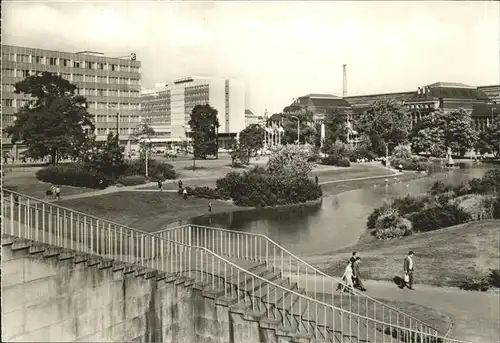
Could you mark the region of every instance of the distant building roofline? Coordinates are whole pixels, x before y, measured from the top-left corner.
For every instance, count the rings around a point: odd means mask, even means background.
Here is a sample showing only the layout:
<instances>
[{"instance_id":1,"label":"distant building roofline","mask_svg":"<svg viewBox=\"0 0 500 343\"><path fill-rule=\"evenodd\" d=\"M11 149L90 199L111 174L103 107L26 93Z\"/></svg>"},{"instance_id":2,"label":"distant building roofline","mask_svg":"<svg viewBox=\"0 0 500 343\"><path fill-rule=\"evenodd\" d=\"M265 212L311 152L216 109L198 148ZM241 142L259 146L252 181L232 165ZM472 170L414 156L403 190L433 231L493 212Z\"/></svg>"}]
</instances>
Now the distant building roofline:
<instances>
[{"instance_id":1,"label":"distant building roofline","mask_svg":"<svg viewBox=\"0 0 500 343\"><path fill-rule=\"evenodd\" d=\"M104 53L100 52L90 51L86 50L84 51L74 52L77 54L82 54L97 55L104 56Z\"/></svg>"}]
</instances>

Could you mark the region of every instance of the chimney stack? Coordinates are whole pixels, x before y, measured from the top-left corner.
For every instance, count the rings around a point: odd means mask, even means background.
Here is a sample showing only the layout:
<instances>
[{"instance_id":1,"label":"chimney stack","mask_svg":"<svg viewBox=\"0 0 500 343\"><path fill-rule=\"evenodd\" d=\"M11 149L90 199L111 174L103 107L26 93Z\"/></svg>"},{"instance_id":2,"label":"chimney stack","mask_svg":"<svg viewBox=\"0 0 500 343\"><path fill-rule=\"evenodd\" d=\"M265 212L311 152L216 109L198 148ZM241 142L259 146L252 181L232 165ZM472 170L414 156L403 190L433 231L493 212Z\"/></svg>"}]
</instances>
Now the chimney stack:
<instances>
[{"instance_id":1,"label":"chimney stack","mask_svg":"<svg viewBox=\"0 0 500 343\"><path fill-rule=\"evenodd\" d=\"M343 66L343 96L344 98L347 97L347 76L346 69L347 65L345 63Z\"/></svg>"}]
</instances>

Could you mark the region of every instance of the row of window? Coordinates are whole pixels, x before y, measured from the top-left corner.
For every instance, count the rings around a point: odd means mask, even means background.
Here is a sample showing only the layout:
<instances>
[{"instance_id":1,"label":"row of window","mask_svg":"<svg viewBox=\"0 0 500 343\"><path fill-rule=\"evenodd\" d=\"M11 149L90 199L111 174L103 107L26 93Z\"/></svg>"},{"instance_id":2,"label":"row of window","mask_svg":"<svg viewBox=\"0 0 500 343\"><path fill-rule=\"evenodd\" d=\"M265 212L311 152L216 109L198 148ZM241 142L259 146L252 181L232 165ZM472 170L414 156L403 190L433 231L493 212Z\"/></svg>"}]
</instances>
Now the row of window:
<instances>
[{"instance_id":1,"label":"row of window","mask_svg":"<svg viewBox=\"0 0 500 343\"><path fill-rule=\"evenodd\" d=\"M97 122L111 122L115 123L116 121L116 115L112 115L108 116L104 115L96 115L94 118L96 123ZM138 116L127 116L121 115L119 121L122 122L140 122L140 117Z\"/></svg>"},{"instance_id":2,"label":"row of window","mask_svg":"<svg viewBox=\"0 0 500 343\"><path fill-rule=\"evenodd\" d=\"M56 73L65 79L69 81L88 82L98 83L113 84L136 85L140 85L140 79L134 78L124 78L92 75L69 73ZM25 78L31 75L35 75L39 72L36 71L17 69L2 69L2 75L4 76Z\"/></svg>"},{"instance_id":3,"label":"row of window","mask_svg":"<svg viewBox=\"0 0 500 343\"><path fill-rule=\"evenodd\" d=\"M97 96L120 97L127 97L136 98L140 97L140 95L139 91L117 90L96 89L84 88L77 88L75 92L76 94L84 96Z\"/></svg>"},{"instance_id":4,"label":"row of window","mask_svg":"<svg viewBox=\"0 0 500 343\"><path fill-rule=\"evenodd\" d=\"M61 66L73 68L81 68L99 70L134 72L139 72L140 67L136 66L130 66L122 64L84 61L78 61L67 59L34 55L7 53L2 54L2 59L5 60L14 62L40 64L44 65Z\"/></svg>"},{"instance_id":5,"label":"row of window","mask_svg":"<svg viewBox=\"0 0 500 343\"><path fill-rule=\"evenodd\" d=\"M88 102L88 108L90 109L119 110L140 110L140 105L131 103L116 103L94 102ZM26 105L31 100L27 99L5 99L5 97L2 101L2 107L11 107L20 108Z\"/></svg>"},{"instance_id":6,"label":"row of window","mask_svg":"<svg viewBox=\"0 0 500 343\"><path fill-rule=\"evenodd\" d=\"M116 129L110 128L97 128L95 132L98 135L106 135L110 133L111 132L116 133ZM132 134L134 131L134 129L130 128L120 128L119 131L120 134Z\"/></svg>"}]
</instances>

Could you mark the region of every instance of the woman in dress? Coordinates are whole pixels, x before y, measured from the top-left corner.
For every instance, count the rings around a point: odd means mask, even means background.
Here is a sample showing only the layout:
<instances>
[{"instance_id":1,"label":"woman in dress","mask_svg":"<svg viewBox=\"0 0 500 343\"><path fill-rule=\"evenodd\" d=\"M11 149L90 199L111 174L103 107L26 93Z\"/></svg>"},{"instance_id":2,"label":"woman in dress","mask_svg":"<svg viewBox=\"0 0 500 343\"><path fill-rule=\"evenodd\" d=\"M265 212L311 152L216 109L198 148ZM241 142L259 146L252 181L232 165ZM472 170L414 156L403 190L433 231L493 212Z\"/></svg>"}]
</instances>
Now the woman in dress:
<instances>
[{"instance_id":1,"label":"woman in dress","mask_svg":"<svg viewBox=\"0 0 500 343\"><path fill-rule=\"evenodd\" d=\"M351 292L353 289L353 273L352 262L349 260L347 263L344 274L343 273L342 279L343 283L341 289L342 292L346 291L346 287L348 292Z\"/></svg>"}]
</instances>

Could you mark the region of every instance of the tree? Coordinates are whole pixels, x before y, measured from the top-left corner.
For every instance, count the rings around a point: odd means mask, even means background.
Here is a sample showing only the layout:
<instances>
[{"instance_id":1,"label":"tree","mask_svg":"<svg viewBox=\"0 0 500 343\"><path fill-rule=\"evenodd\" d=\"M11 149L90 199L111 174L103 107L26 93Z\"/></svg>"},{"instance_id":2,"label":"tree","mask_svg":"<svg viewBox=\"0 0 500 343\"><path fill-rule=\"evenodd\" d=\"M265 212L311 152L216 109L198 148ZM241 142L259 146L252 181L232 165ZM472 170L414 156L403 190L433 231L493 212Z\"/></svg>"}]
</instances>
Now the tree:
<instances>
[{"instance_id":1,"label":"tree","mask_svg":"<svg viewBox=\"0 0 500 343\"><path fill-rule=\"evenodd\" d=\"M500 116L496 116L485 130L480 133L477 146L481 154L490 153L494 153L496 157L500 157Z\"/></svg>"},{"instance_id":2,"label":"tree","mask_svg":"<svg viewBox=\"0 0 500 343\"><path fill-rule=\"evenodd\" d=\"M300 143L303 144L307 143L310 144L315 144L316 136L317 132L315 123L314 122L314 113L306 109L301 109L303 110L298 110L290 114L287 113L283 114L283 126L284 132L282 138L282 144L292 144L296 143L297 139L297 119L293 118L292 115L298 118L300 122Z\"/></svg>"},{"instance_id":3,"label":"tree","mask_svg":"<svg viewBox=\"0 0 500 343\"><path fill-rule=\"evenodd\" d=\"M325 141L330 139L334 142L338 140L344 143L348 143L348 131L349 129L347 124L348 116L346 113L333 110L329 110L326 114L324 119L325 129Z\"/></svg>"},{"instance_id":4,"label":"tree","mask_svg":"<svg viewBox=\"0 0 500 343\"><path fill-rule=\"evenodd\" d=\"M390 155L393 148L399 144L403 143L407 140L411 124L409 113L403 105L396 101L391 99L382 99L374 102L360 117L357 123L357 127L360 133L369 139L374 150L379 156L385 155L386 146Z\"/></svg>"},{"instance_id":5,"label":"tree","mask_svg":"<svg viewBox=\"0 0 500 343\"><path fill-rule=\"evenodd\" d=\"M52 164L57 164L61 158L71 157L75 158L80 155L80 149L88 138L88 133L94 131L95 127L92 120L92 115L88 113L85 98L75 94L76 86L59 76L48 72L43 72L36 75L29 76L23 80L16 83L14 93L27 95L33 99L18 111L14 124L4 129L14 145L21 141L27 146L26 157L38 159L50 156Z\"/></svg>"},{"instance_id":6,"label":"tree","mask_svg":"<svg viewBox=\"0 0 500 343\"><path fill-rule=\"evenodd\" d=\"M477 140L477 134L473 126L472 118L470 113L463 109L458 110L447 114L446 119L445 138L447 146L457 155L464 156L467 151L474 148Z\"/></svg>"},{"instance_id":7,"label":"tree","mask_svg":"<svg viewBox=\"0 0 500 343\"><path fill-rule=\"evenodd\" d=\"M438 110L427 115L413 127L410 137L410 143L413 151L418 154L419 153L426 152L437 157L443 157L446 153L445 128L446 130L446 115L442 110Z\"/></svg>"},{"instance_id":8,"label":"tree","mask_svg":"<svg viewBox=\"0 0 500 343\"><path fill-rule=\"evenodd\" d=\"M155 130L151 126L151 121L149 118L145 118L135 129L132 135L133 139L140 142L140 156L143 161L146 157L146 151L151 157L151 148L152 150L151 138L155 136Z\"/></svg>"},{"instance_id":9,"label":"tree","mask_svg":"<svg viewBox=\"0 0 500 343\"><path fill-rule=\"evenodd\" d=\"M239 133L239 140L238 144L237 149L246 152L248 159L251 157L256 155L258 150L263 149L264 143L265 131L263 127L258 124L251 124Z\"/></svg>"},{"instance_id":10,"label":"tree","mask_svg":"<svg viewBox=\"0 0 500 343\"><path fill-rule=\"evenodd\" d=\"M275 177L281 180L295 181L298 179L306 179L310 177L312 169L312 164L308 161L309 153L296 145L285 145L283 146L278 146L274 152L270 156L266 166L266 170Z\"/></svg>"},{"instance_id":11,"label":"tree","mask_svg":"<svg viewBox=\"0 0 500 343\"><path fill-rule=\"evenodd\" d=\"M218 111L206 103L205 105L197 105L192 109L191 118L188 123L190 125L194 156L193 161L193 168L195 168L195 162L196 158L200 158L205 159L207 155L216 155L218 150L217 133L219 125L218 119L217 117Z\"/></svg>"},{"instance_id":12,"label":"tree","mask_svg":"<svg viewBox=\"0 0 500 343\"><path fill-rule=\"evenodd\" d=\"M107 140L103 142L94 142L94 147L85 155L84 161L89 168L104 176L109 180L115 181L125 170L124 153L124 147L120 146L118 138L112 131L107 135Z\"/></svg>"}]
</instances>

